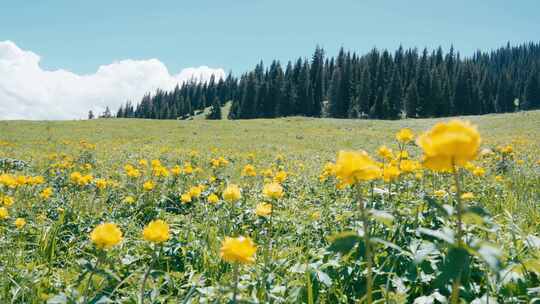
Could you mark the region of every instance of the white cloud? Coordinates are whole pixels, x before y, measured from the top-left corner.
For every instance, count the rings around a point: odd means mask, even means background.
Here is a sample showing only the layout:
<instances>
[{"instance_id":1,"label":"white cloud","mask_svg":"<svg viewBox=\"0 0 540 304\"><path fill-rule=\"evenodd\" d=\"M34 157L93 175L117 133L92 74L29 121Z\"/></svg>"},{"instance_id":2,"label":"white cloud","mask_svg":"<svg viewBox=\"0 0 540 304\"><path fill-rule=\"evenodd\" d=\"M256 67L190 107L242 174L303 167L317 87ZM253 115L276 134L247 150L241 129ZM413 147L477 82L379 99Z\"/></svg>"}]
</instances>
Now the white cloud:
<instances>
[{"instance_id":1,"label":"white cloud","mask_svg":"<svg viewBox=\"0 0 540 304\"><path fill-rule=\"evenodd\" d=\"M208 80L212 74L217 78L224 77L225 73L223 69L213 69L206 66L183 69L179 74L171 75L165 65L157 59L141 60L123 60L106 65L100 66L95 74L80 75L64 70L47 71L39 66L40 56L30 51L22 50L11 41L0 41L0 119L72 119L85 118L89 109L100 114L107 105L114 111L127 100L138 102L146 92L154 92L158 88L169 90L177 84L194 78L200 80Z\"/></svg>"}]
</instances>

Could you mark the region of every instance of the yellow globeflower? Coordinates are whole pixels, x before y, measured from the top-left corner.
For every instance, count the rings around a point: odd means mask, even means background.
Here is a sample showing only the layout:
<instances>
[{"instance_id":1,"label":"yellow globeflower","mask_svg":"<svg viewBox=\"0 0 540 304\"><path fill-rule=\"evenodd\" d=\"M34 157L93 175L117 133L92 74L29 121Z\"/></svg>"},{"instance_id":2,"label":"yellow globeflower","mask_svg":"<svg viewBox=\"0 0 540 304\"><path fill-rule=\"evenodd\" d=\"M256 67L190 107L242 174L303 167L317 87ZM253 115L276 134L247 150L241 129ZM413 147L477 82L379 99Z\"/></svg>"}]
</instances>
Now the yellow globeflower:
<instances>
[{"instance_id":1,"label":"yellow globeflower","mask_svg":"<svg viewBox=\"0 0 540 304\"><path fill-rule=\"evenodd\" d=\"M43 189L39 196L44 199L48 199L53 193L53 189L50 187L46 187L48 188Z\"/></svg>"},{"instance_id":2,"label":"yellow globeflower","mask_svg":"<svg viewBox=\"0 0 540 304\"><path fill-rule=\"evenodd\" d=\"M256 215L264 217L269 216L272 212L272 205L268 203L259 203L256 207L255 211Z\"/></svg>"},{"instance_id":3,"label":"yellow globeflower","mask_svg":"<svg viewBox=\"0 0 540 304\"><path fill-rule=\"evenodd\" d=\"M7 219L5 218L9 217L9 213L7 209L8 208L2 207L0 207L0 219Z\"/></svg>"},{"instance_id":4,"label":"yellow globeflower","mask_svg":"<svg viewBox=\"0 0 540 304\"><path fill-rule=\"evenodd\" d=\"M255 259L256 248L254 242L248 237L241 236L236 238L227 237L223 240L222 245L220 251L220 257L227 262L232 263L249 264L254 263Z\"/></svg>"},{"instance_id":5,"label":"yellow globeflower","mask_svg":"<svg viewBox=\"0 0 540 304\"><path fill-rule=\"evenodd\" d=\"M222 197L223 195L223 199L229 202L233 202L239 200L241 197L241 191L239 187L235 184L231 184L227 186L227 187L223 192Z\"/></svg>"},{"instance_id":6,"label":"yellow globeflower","mask_svg":"<svg viewBox=\"0 0 540 304\"><path fill-rule=\"evenodd\" d=\"M436 190L434 193L434 195L440 198L444 197L444 195L445 197L447 193L446 191L441 189L442 190Z\"/></svg>"},{"instance_id":7,"label":"yellow globeflower","mask_svg":"<svg viewBox=\"0 0 540 304\"><path fill-rule=\"evenodd\" d=\"M474 198L474 194L471 192L465 192L467 193L463 193L461 196L461 199L468 200L472 199Z\"/></svg>"},{"instance_id":8,"label":"yellow globeflower","mask_svg":"<svg viewBox=\"0 0 540 304\"><path fill-rule=\"evenodd\" d=\"M0 204L1 202L4 206L9 207L13 205L14 203L15 202L13 197L9 196L0 196Z\"/></svg>"},{"instance_id":9,"label":"yellow globeflower","mask_svg":"<svg viewBox=\"0 0 540 304\"><path fill-rule=\"evenodd\" d=\"M104 249L108 249L120 243L123 239L121 231L116 224L112 223L102 223L93 229L90 234L90 238L93 243L99 248Z\"/></svg>"},{"instance_id":10,"label":"yellow globeflower","mask_svg":"<svg viewBox=\"0 0 540 304\"><path fill-rule=\"evenodd\" d=\"M413 140L414 138L414 134L412 130L408 128L404 128L402 129L396 133L395 137L398 141L403 143L407 143Z\"/></svg>"},{"instance_id":11,"label":"yellow globeflower","mask_svg":"<svg viewBox=\"0 0 540 304\"><path fill-rule=\"evenodd\" d=\"M17 218L15 221L15 225L18 229L22 229L26 224L26 223L25 219L21 218Z\"/></svg>"},{"instance_id":12,"label":"yellow globeflower","mask_svg":"<svg viewBox=\"0 0 540 304\"><path fill-rule=\"evenodd\" d=\"M471 125L470 123L459 120L453 120L446 123L438 123L429 131L423 134L417 139L417 143L422 149L424 153L424 166L435 171L451 171L456 166L461 167L476 158L481 142L481 138L475 126Z\"/></svg>"},{"instance_id":13,"label":"yellow globeflower","mask_svg":"<svg viewBox=\"0 0 540 304\"><path fill-rule=\"evenodd\" d=\"M155 185L153 181L149 180L150 181L146 181L143 185L143 189L146 191L152 191L154 189Z\"/></svg>"},{"instance_id":14,"label":"yellow globeflower","mask_svg":"<svg viewBox=\"0 0 540 304\"><path fill-rule=\"evenodd\" d=\"M194 186L190 188L188 192L191 197L194 198L199 198L203 190L201 186Z\"/></svg>"},{"instance_id":15,"label":"yellow globeflower","mask_svg":"<svg viewBox=\"0 0 540 304\"><path fill-rule=\"evenodd\" d=\"M274 179L275 182L282 183L287 179L288 175L286 171L280 170L282 171L279 171L275 174Z\"/></svg>"},{"instance_id":16,"label":"yellow globeflower","mask_svg":"<svg viewBox=\"0 0 540 304\"><path fill-rule=\"evenodd\" d=\"M485 175L485 171L484 169L480 167L476 167L473 171L473 175L480 177L484 176Z\"/></svg>"},{"instance_id":17,"label":"yellow globeflower","mask_svg":"<svg viewBox=\"0 0 540 304\"><path fill-rule=\"evenodd\" d=\"M377 163L369 157L369 155L364 151L340 151L336 162L335 171L336 176L345 184L354 184L363 181L367 181L379 178L381 174L381 170Z\"/></svg>"},{"instance_id":18,"label":"yellow globeflower","mask_svg":"<svg viewBox=\"0 0 540 304\"><path fill-rule=\"evenodd\" d=\"M154 220L147 225L143 230L142 236L144 240L155 243L161 243L166 241L170 239L169 225L165 221L161 220Z\"/></svg>"},{"instance_id":19,"label":"yellow globeflower","mask_svg":"<svg viewBox=\"0 0 540 304\"><path fill-rule=\"evenodd\" d=\"M213 193L209 195L208 198L207 197L209 203L214 204L218 203L219 201L219 197L215 194Z\"/></svg>"},{"instance_id":20,"label":"yellow globeflower","mask_svg":"<svg viewBox=\"0 0 540 304\"><path fill-rule=\"evenodd\" d=\"M131 204L135 202L135 198L132 196L126 196L123 200L123 202L127 204Z\"/></svg>"},{"instance_id":21,"label":"yellow globeflower","mask_svg":"<svg viewBox=\"0 0 540 304\"><path fill-rule=\"evenodd\" d=\"M379 147L377 152L380 157L387 160L391 160L393 157L393 153L391 149L383 145Z\"/></svg>"},{"instance_id":22,"label":"yellow globeflower","mask_svg":"<svg viewBox=\"0 0 540 304\"><path fill-rule=\"evenodd\" d=\"M412 172L416 170L420 167L419 163L416 161L405 159L400 162L400 170L406 173L408 173Z\"/></svg>"},{"instance_id":23,"label":"yellow globeflower","mask_svg":"<svg viewBox=\"0 0 540 304\"><path fill-rule=\"evenodd\" d=\"M274 182L269 184L264 185L263 192L264 195L268 198L274 199L278 199L282 197L284 193L283 188L279 183Z\"/></svg>"},{"instance_id":24,"label":"yellow globeflower","mask_svg":"<svg viewBox=\"0 0 540 304\"><path fill-rule=\"evenodd\" d=\"M256 176L257 174L254 166L250 164L247 164L243 169L241 175L244 176Z\"/></svg>"},{"instance_id":25,"label":"yellow globeflower","mask_svg":"<svg viewBox=\"0 0 540 304\"><path fill-rule=\"evenodd\" d=\"M397 167L393 166L386 166L383 171L383 180L386 182L390 182L398 178L401 172L400 171Z\"/></svg>"},{"instance_id":26,"label":"yellow globeflower","mask_svg":"<svg viewBox=\"0 0 540 304\"><path fill-rule=\"evenodd\" d=\"M192 198L190 194L189 193L186 193L182 194L180 198L182 203L186 204L191 202L192 200Z\"/></svg>"}]
</instances>

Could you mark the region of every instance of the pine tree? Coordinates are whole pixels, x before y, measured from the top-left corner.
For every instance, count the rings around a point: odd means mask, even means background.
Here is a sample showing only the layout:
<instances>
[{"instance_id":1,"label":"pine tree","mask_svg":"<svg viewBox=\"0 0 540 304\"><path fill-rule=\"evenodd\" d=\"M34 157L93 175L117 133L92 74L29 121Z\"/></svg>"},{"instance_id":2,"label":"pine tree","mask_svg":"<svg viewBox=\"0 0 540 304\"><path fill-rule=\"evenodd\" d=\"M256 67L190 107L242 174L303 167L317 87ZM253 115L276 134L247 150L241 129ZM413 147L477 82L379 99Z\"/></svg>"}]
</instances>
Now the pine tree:
<instances>
[{"instance_id":1,"label":"pine tree","mask_svg":"<svg viewBox=\"0 0 540 304\"><path fill-rule=\"evenodd\" d=\"M218 120L222 119L221 105L216 95L213 100L213 102L211 106L210 111L206 117L206 119L213 120Z\"/></svg>"},{"instance_id":2,"label":"pine tree","mask_svg":"<svg viewBox=\"0 0 540 304\"><path fill-rule=\"evenodd\" d=\"M416 118L417 116L417 106L419 98L418 95L417 87L415 82L412 82L407 89L405 100L405 111L406 117L411 118Z\"/></svg>"}]
</instances>

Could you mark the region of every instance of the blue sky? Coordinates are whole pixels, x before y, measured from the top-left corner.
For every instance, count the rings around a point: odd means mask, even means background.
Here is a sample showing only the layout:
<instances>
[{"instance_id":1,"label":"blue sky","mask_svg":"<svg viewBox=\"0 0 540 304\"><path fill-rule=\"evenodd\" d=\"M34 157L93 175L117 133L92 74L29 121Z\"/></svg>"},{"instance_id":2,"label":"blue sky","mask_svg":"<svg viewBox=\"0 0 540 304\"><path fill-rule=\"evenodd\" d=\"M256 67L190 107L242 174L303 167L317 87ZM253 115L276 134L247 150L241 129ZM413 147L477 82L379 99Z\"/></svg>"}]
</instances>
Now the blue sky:
<instances>
[{"instance_id":1,"label":"blue sky","mask_svg":"<svg viewBox=\"0 0 540 304\"><path fill-rule=\"evenodd\" d=\"M22 49L29 50L41 56L40 66L46 69L64 69L81 74L94 73L99 66L123 59L143 59L156 58L165 64L170 71L177 72L186 67L205 65L240 73L252 67L261 59L267 62L275 58L283 61L301 56L309 56L318 43L333 56L341 45L347 49L364 52L375 46L394 50L400 43L406 46L432 47L440 45L447 48L452 42L462 53L469 54L477 49L492 49L503 45L508 41L515 43L540 39L540 0L505 1L501 0L405 1L345 0L341 1L295 0L209 0L185 1L94 0L90 1L58 0L0 0L0 41L11 40Z\"/></svg>"}]
</instances>

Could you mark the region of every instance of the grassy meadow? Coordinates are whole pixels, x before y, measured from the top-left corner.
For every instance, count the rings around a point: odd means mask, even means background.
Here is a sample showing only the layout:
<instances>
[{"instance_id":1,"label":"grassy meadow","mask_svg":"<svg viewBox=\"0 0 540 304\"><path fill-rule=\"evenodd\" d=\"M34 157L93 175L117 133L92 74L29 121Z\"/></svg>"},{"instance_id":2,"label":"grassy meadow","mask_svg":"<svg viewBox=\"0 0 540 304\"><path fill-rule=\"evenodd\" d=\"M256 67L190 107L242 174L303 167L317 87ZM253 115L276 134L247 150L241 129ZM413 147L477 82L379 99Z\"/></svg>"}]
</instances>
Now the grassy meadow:
<instances>
[{"instance_id":1,"label":"grassy meadow","mask_svg":"<svg viewBox=\"0 0 540 304\"><path fill-rule=\"evenodd\" d=\"M0 121L0 248L0 303L540 303L540 111L507 114L461 117L477 126L482 140L477 158L454 172L436 172L422 166L422 151L413 140L397 140L394 134L406 127L416 136L451 118L389 121L293 118L221 121L196 120L184 121L109 119L78 121ZM348 185L338 178L334 163L340 150L366 150L382 169L381 177ZM116 225L112 228L92 232L104 222ZM384 145L392 152L384 154L379 148Z\"/></svg>"}]
</instances>

